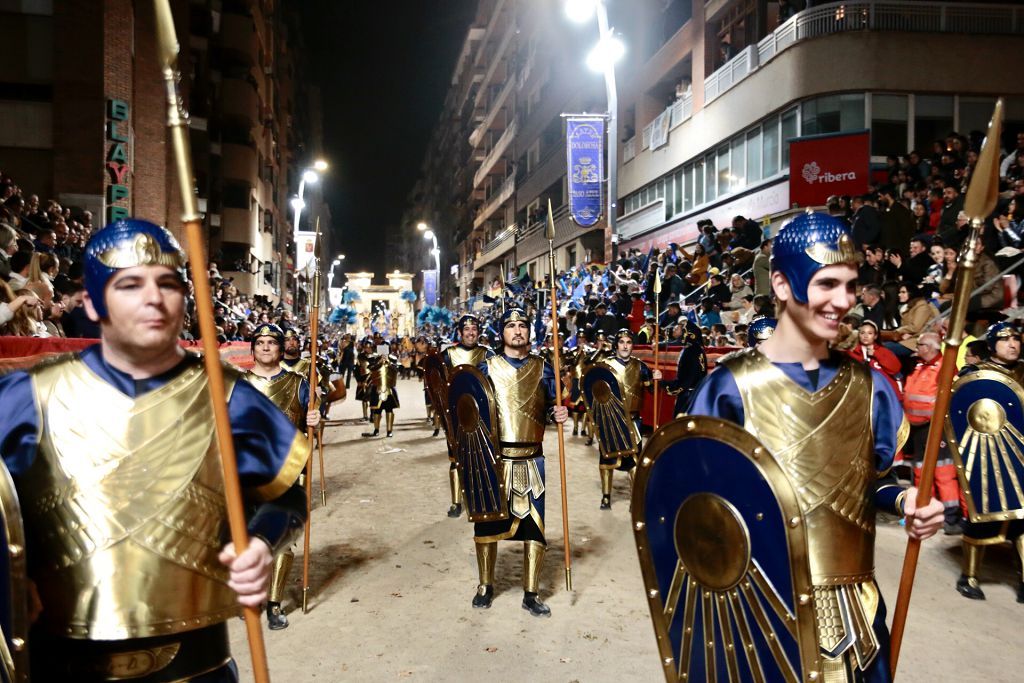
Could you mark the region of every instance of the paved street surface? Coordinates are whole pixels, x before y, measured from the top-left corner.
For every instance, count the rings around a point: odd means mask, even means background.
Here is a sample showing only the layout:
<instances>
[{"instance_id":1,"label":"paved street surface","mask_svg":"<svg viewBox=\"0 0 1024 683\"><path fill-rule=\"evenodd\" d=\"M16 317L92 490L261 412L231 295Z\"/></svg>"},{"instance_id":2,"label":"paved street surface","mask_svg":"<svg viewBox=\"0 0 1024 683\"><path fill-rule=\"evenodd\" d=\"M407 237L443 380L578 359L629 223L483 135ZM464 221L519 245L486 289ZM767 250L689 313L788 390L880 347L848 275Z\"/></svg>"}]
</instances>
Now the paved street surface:
<instances>
[{"instance_id":1,"label":"paved street surface","mask_svg":"<svg viewBox=\"0 0 1024 683\"><path fill-rule=\"evenodd\" d=\"M399 381L402 408L397 413L394 439L364 439L359 404L351 399L333 408L331 418L345 423L327 430L325 454L329 506L313 511L310 613L301 615L301 536L290 585L290 629L266 633L272 678L277 682L332 681L660 681L662 676L628 518L626 477L618 472L612 511L601 511L596 451L566 432L574 592L564 591L556 437L549 427L547 438L547 532L549 544L540 590L553 611L550 619L533 618L521 608L521 543L499 543L496 596L491 610L475 610L469 605L478 581L470 524L445 517L449 502L446 452L443 439L429 436L420 382ZM954 592L960 559L959 540L941 536L927 543L922 553L900 668L901 681L1020 681L1024 675L1024 650L1020 638L1024 607L1015 602L1012 552L998 548L988 553L982 578L988 601L972 603ZM888 604L893 606L906 537L899 525L879 522L876 561L880 586ZM232 646L245 681L252 678L242 622L232 620Z\"/></svg>"}]
</instances>

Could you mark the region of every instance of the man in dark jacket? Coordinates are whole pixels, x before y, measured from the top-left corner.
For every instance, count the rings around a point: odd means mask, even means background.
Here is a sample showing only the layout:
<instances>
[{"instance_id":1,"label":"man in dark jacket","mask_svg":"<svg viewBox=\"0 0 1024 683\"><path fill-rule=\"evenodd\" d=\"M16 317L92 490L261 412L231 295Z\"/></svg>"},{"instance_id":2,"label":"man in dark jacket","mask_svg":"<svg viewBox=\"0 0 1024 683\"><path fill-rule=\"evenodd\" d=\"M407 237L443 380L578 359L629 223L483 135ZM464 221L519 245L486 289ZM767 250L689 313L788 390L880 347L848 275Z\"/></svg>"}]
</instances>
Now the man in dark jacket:
<instances>
[{"instance_id":1,"label":"man in dark jacket","mask_svg":"<svg viewBox=\"0 0 1024 683\"><path fill-rule=\"evenodd\" d=\"M905 249L916 232L914 216L908 208L899 202L893 185L886 185L879 189L879 207L882 211L881 216L881 247L888 249Z\"/></svg>"},{"instance_id":2,"label":"man in dark jacket","mask_svg":"<svg viewBox=\"0 0 1024 683\"><path fill-rule=\"evenodd\" d=\"M851 235L856 247L860 250L864 245L878 243L881 235L881 224L877 210L873 205L874 199L872 195L862 195L853 199L852 206L854 213L851 229Z\"/></svg>"},{"instance_id":3,"label":"man in dark jacket","mask_svg":"<svg viewBox=\"0 0 1024 683\"><path fill-rule=\"evenodd\" d=\"M938 233L944 245L951 246L958 249L966 237L966 231L960 230L957 219L963 208L963 199L956 187L949 186L943 189L943 207L940 214Z\"/></svg>"},{"instance_id":4,"label":"man in dark jacket","mask_svg":"<svg viewBox=\"0 0 1024 683\"><path fill-rule=\"evenodd\" d=\"M909 257L901 263L899 270L903 281L917 285L921 284L929 269L934 263L929 254L925 237L918 236L909 241Z\"/></svg>"},{"instance_id":5,"label":"man in dark jacket","mask_svg":"<svg viewBox=\"0 0 1024 683\"><path fill-rule=\"evenodd\" d=\"M731 247L741 247L752 250L757 249L760 245L763 238L763 232L757 222L746 218L742 215L738 215L733 219L732 224L735 235L730 244Z\"/></svg>"}]
</instances>

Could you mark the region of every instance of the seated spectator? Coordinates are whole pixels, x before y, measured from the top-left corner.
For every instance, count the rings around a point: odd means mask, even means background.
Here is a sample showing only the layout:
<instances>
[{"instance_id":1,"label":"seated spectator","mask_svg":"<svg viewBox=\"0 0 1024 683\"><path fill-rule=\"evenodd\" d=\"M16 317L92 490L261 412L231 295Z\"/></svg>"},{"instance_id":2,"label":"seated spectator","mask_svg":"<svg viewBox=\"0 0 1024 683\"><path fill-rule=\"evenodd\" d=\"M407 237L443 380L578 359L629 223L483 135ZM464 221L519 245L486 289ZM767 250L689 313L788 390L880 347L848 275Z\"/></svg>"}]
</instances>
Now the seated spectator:
<instances>
[{"instance_id":1,"label":"seated spectator","mask_svg":"<svg viewBox=\"0 0 1024 683\"><path fill-rule=\"evenodd\" d=\"M706 296L713 298L718 306L722 309L731 300L732 294L730 286L725 284L724 277L719 273L714 273L709 276L708 285ZM742 277L740 281L742 284Z\"/></svg>"},{"instance_id":2,"label":"seated spectator","mask_svg":"<svg viewBox=\"0 0 1024 683\"><path fill-rule=\"evenodd\" d=\"M898 292L901 314L900 325L894 330L882 330L881 337L885 342L884 346L891 351L904 362L911 357L916 349L917 337L924 332L928 324L938 317L939 313L937 309L922 296L920 288L916 285L911 283L905 283L900 285Z\"/></svg>"},{"instance_id":3,"label":"seated spectator","mask_svg":"<svg viewBox=\"0 0 1024 683\"><path fill-rule=\"evenodd\" d=\"M977 258L973 275L972 291L978 291L971 297L968 307L968 311L975 311L991 309L998 310L1003 308L1003 289L998 266L990 255L984 251L984 243L978 239L976 250Z\"/></svg>"},{"instance_id":4,"label":"seated spectator","mask_svg":"<svg viewBox=\"0 0 1024 683\"><path fill-rule=\"evenodd\" d=\"M10 264L11 270L8 281L14 291L16 291L23 288L29 281L29 271L32 260L32 253L27 251L18 251L10 257Z\"/></svg>"},{"instance_id":5,"label":"seated spectator","mask_svg":"<svg viewBox=\"0 0 1024 683\"><path fill-rule=\"evenodd\" d=\"M714 297L703 297L700 302L700 309L698 315L698 320L701 327L709 327L712 325L721 323L721 317Z\"/></svg>"},{"instance_id":6,"label":"seated spectator","mask_svg":"<svg viewBox=\"0 0 1024 683\"><path fill-rule=\"evenodd\" d=\"M680 251L684 254L685 258L691 262L692 266L687 281L695 287L705 284L708 278L710 267L710 259L704 248L701 244L697 244L692 255L681 246Z\"/></svg>"},{"instance_id":7,"label":"seated spectator","mask_svg":"<svg viewBox=\"0 0 1024 683\"><path fill-rule=\"evenodd\" d=\"M889 381L898 396L902 397L902 387L899 380L901 369L900 360L884 346L879 343L880 330L873 320L865 319L858 329L858 342L849 352L849 356L866 363L884 375Z\"/></svg>"},{"instance_id":8,"label":"seated spectator","mask_svg":"<svg viewBox=\"0 0 1024 683\"><path fill-rule=\"evenodd\" d=\"M18 309L13 318L8 324L8 333L15 336L38 337L49 337L50 335L42 321L45 316L45 308L43 300L33 291L29 289L21 289L13 293L15 298L26 297L25 303Z\"/></svg>"},{"instance_id":9,"label":"seated spectator","mask_svg":"<svg viewBox=\"0 0 1024 683\"><path fill-rule=\"evenodd\" d=\"M738 273L734 273L731 277L729 287L730 296L729 300L723 303L723 307L727 310L735 310L743 308L744 304L748 297L752 298L753 292L750 287Z\"/></svg>"}]
</instances>

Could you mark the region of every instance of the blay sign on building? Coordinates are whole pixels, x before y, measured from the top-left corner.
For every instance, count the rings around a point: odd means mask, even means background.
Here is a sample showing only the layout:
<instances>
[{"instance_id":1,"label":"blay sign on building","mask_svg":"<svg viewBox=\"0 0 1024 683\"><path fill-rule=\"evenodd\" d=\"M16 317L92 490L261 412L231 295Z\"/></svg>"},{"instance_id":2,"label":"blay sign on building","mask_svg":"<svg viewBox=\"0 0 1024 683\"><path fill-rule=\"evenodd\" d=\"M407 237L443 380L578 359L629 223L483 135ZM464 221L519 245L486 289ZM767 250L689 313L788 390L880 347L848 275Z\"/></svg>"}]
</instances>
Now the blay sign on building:
<instances>
[{"instance_id":1,"label":"blay sign on building","mask_svg":"<svg viewBox=\"0 0 1024 683\"><path fill-rule=\"evenodd\" d=\"M831 195L860 195L867 191L870 171L869 131L811 136L790 140L790 204L802 207L824 205Z\"/></svg>"},{"instance_id":2,"label":"blay sign on building","mask_svg":"<svg viewBox=\"0 0 1024 683\"><path fill-rule=\"evenodd\" d=\"M130 108L128 103L122 100L110 98L106 104L106 146L105 167L108 172L105 197L107 223L128 218L130 214L130 196L129 181L131 172L129 154L129 120Z\"/></svg>"}]
</instances>

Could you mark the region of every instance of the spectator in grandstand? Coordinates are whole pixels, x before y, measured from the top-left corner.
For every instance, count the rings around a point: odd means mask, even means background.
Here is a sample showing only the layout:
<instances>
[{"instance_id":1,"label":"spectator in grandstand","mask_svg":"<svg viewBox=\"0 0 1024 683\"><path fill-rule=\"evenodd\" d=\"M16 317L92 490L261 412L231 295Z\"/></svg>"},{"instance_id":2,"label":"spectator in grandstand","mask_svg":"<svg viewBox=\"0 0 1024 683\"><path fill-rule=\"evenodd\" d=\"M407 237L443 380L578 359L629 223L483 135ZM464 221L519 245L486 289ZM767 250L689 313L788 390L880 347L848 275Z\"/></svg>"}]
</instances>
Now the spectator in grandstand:
<instances>
[{"instance_id":1,"label":"spectator in grandstand","mask_svg":"<svg viewBox=\"0 0 1024 683\"><path fill-rule=\"evenodd\" d=\"M884 346L891 351L904 362L911 357L916 349L917 340L919 335L926 331L926 327L938 317L938 310L922 296L920 287L913 283L908 282L900 284L898 294L900 305L900 325L894 330L881 329L881 337L885 342Z\"/></svg>"},{"instance_id":2,"label":"spectator in grandstand","mask_svg":"<svg viewBox=\"0 0 1024 683\"><path fill-rule=\"evenodd\" d=\"M758 251L754 258L752 267L754 280L754 295L768 295L771 293L770 284L770 266L771 246L772 242L771 238L767 238L761 241Z\"/></svg>"},{"instance_id":3,"label":"spectator in grandstand","mask_svg":"<svg viewBox=\"0 0 1024 683\"><path fill-rule=\"evenodd\" d=\"M852 199L853 217L851 228L851 235L856 247L861 250L866 244L875 244L879 242L881 235L881 223L878 212L873 203L874 199L872 195L865 194Z\"/></svg>"}]
</instances>

